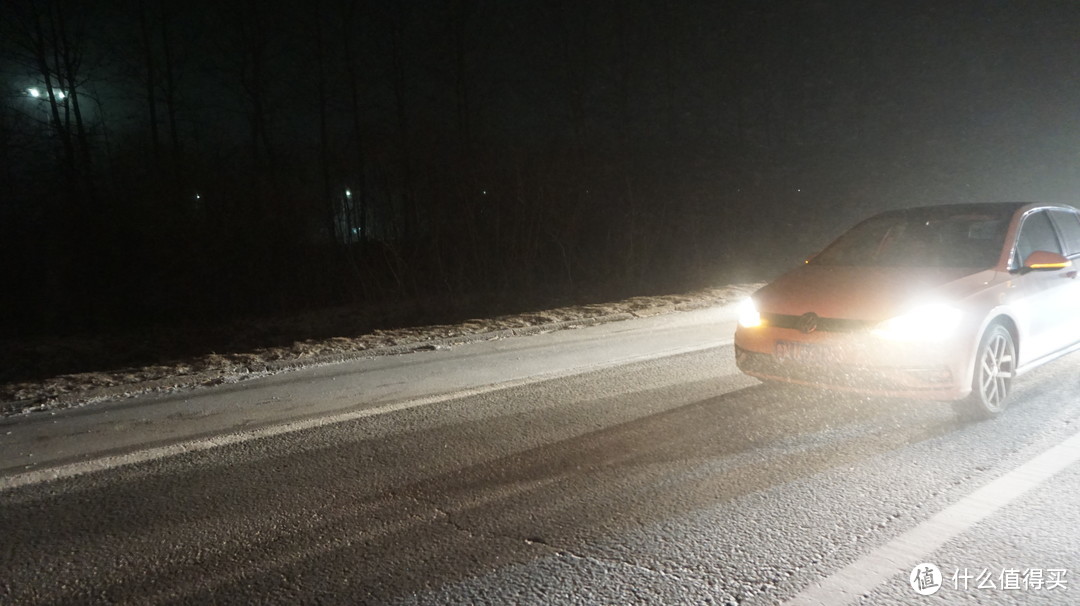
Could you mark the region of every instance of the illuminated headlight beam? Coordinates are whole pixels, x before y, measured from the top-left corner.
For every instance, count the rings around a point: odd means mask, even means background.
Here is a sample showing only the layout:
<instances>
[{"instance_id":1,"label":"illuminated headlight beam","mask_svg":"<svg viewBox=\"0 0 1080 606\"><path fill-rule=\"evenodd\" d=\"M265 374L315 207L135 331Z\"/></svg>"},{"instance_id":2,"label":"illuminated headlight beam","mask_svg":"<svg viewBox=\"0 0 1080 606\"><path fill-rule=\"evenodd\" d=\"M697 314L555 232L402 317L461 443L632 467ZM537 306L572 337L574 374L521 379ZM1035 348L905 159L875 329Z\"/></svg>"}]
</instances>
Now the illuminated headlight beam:
<instances>
[{"instance_id":1,"label":"illuminated headlight beam","mask_svg":"<svg viewBox=\"0 0 1080 606\"><path fill-rule=\"evenodd\" d=\"M761 326L761 317L752 298L746 298L740 305L738 309L738 322L741 327L748 328L753 328Z\"/></svg>"},{"instance_id":2,"label":"illuminated headlight beam","mask_svg":"<svg viewBox=\"0 0 1080 606\"><path fill-rule=\"evenodd\" d=\"M949 337L956 329L962 318L962 312L958 309L946 304L937 303L918 306L903 314L881 323L872 331L876 335L890 340L901 341L940 341Z\"/></svg>"}]
</instances>

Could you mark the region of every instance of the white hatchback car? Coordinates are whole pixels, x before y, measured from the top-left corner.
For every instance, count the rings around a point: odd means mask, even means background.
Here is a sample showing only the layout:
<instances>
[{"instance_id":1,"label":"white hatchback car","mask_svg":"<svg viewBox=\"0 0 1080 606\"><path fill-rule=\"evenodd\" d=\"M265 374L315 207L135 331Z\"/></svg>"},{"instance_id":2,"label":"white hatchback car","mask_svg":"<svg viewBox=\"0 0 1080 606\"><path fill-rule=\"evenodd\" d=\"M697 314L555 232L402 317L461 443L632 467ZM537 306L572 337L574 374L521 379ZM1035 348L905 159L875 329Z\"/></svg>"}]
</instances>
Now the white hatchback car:
<instances>
[{"instance_id":1,"label":"white hatchback car","mask_svg":"<svg viewBox=\"0 0 1080 606\"><path fill-rule=\"evenodd\" d=\"M1080 262L1080 213L1073 207L1058 204L982 203L911 208L886 212L861 222L802 265L762 288L744 303L735 337L736 361L742 371L755 377L884 395L958 401L961 410L988 418L1003 410L1014 379L1026 371L1080 348L1080 285L1075 264Z\"/></svg>"}]
</instances>

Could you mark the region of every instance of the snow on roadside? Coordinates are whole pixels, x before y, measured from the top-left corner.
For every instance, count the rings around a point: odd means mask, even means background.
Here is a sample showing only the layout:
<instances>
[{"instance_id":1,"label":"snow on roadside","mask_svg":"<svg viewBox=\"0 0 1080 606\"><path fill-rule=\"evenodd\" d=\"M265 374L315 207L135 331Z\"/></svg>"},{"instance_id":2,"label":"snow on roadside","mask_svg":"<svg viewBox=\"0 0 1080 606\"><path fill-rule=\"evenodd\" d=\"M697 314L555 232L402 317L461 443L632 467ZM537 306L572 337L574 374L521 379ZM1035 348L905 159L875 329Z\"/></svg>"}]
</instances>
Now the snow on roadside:
<instances>
[{"instance_id":1,"label":"snow on roadside","mask_svg":"<svg viewBox=\"0 0 1080 606\"><path fill-rule=\"evenodd\" d=\"M733 302L752 293L761 284L738 284L681 294L637 297L615 302L564 307L535 312L471 320L451 325L435 325L375 331L367 334L295 341L290 346L261 348L222 354L214 353L147 366L62 375L39 381L16 382L0 385L0 415L6 416L26 412L57 409L154 392L164 392L239 381L293 369L363 357L439 348L457 343L511 336L517 331L535 332L546 327L552 330L580 325L696 309Z\"/></svg>"}]
</instances>

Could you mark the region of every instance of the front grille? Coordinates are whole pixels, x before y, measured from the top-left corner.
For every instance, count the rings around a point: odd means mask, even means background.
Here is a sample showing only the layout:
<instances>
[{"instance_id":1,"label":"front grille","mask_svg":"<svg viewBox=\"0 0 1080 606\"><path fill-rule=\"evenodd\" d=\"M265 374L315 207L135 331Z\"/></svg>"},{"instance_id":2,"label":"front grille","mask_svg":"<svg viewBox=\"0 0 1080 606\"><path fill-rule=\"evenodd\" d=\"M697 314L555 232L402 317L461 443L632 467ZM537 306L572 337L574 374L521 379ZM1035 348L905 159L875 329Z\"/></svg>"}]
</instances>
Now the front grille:
<instances>
[{"instance_id":1,"label":"front grille","mask_svg":"<svg viewBox=\"0 0 1080 606\"><path fill-rule=\"evenodd\" d=\"M867 331L873 327L874 323L862 320L858 320L818 317L816 321L816 330L827 332L854 332ZM800 330L803 316L790 315L771 313L761 313L762 325L774 327Z\"/></svg>"}]
</instances>

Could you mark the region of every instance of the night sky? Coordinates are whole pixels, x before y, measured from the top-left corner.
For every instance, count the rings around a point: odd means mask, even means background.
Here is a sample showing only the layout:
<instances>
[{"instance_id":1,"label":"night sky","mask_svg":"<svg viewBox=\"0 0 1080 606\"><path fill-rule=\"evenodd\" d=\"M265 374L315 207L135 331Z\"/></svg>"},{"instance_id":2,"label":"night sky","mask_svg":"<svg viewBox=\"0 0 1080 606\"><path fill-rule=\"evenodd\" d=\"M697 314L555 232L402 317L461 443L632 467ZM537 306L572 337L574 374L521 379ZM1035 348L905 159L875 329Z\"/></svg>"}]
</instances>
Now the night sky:
<instances>
[{"instance_id":1,"label":"night sky","mask_svg":"<svg viewBox=\"0 0 1080 606\"><path fill-rule=\"evenodd\" d=\"M645 290L677 267L689 284L770 273L819 247L852 222L880 209L923 204L995 200L1075 201L1080 190L1080 2L814 2L487 0L248 2L123 2L77 3L17 0L4 3L0 143L8 259L30 256L43 236L49 253L8 277L47 303L65 293L68 275L110 275L108 291L173 281L173 295L197 283L216 282L200 313L247 308L283 281L328 301L374 297L372 287L342 288L337 277L309 283L292 278L319 266L334 277L330 252L311 252L334 240L371 273L361 284L388 284L393 296L424 296L423 283L442 283L446 292L525 291L530 283L557 280L569 291L602 277ZM26 93L44 81L34 54L34 22L59 24L66 40L43 36L50 69L64 75L55 48L74 50L85 132L49 119L47 102ZM375 245L392 248L395 267L371 260ZM266 312L310 305L279 296L282 302L255 306ZM364 204L342 220L346 192ZM75 143L67 164L61 144L65 127ZM92 270L70 260L99 250ZM161 303L120 304L126 315ZM6 305L19 309L23 297L8 296ZM117 296L97 307L117 309Z\"/></svg>"}]
</instances>

